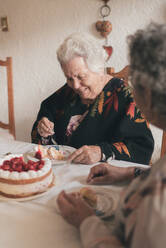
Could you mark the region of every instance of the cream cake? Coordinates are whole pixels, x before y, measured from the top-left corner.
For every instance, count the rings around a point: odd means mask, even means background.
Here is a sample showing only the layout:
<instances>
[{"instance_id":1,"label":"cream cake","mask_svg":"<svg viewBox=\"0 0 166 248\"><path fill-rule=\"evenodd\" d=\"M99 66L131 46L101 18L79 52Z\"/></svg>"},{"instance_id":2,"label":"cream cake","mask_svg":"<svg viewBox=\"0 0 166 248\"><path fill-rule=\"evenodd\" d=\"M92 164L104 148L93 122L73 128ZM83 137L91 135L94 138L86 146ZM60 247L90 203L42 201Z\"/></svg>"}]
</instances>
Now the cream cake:
<instances>
[{"instance_id":1,"label":"cream cake","mask_svg":"<svg viewBox=\"0 0 166 248\"><path fill-rule=\"evenodd\" d=\"M18 154L16 155L13 154L0 158L0 194L7 197L12 198L18 198L31 196L37 194L44 192L53 185L54 175L52 169L51 162L49 159L37 160L35 161L29 160L26 162L24 161L23 154Z\"/></svg>"},{"instance_id":2,"label":"cream cake","mask_svg":"<svg viewBox=\"0 0 166 248\"><path fill-rule=\"evenodd\" d=\"M58 151L55 147L51 146L53 147L45 147L41 145L37 145L39 146L35 147L36 152L35 157L40 158L38 159L43 158L48 158L52 160L63 160L65 158L63 152L59 150Z\"/></svg>"}]
</instances>

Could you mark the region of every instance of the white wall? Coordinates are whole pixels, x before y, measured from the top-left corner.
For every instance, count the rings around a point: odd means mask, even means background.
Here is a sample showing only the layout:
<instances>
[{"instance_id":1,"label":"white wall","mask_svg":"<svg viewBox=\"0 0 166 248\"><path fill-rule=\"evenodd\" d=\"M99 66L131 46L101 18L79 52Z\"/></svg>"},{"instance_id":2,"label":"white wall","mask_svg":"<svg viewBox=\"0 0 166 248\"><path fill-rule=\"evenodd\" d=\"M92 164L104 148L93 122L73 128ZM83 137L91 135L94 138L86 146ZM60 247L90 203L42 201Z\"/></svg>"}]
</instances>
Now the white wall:
<instances>
[{"instance_id":1,"label":"white wall","mask_svg":"<svg viewBox=\"0 0 166 248\"><path fill-rule=\"evenodd\" d=\"M41 101L65 83L65 79L56 58L56 51L61 42L72 32L81 31L89 33L96 37L102 45L104 41L97 32L94 25L96 21L101 19L99 13L99 8L103 3L99 0L4 0L0 0L0 16L7 16L9 24L9 32L0 32L0 57L13 56L14 95L16 128L16 135L18 140L30 141L30 133L33 121L34 121ZM151 21L166 22L166 0L111 0L109 4L112 10L109 19L112 24L113 29L109 37L109 44L113 46L113 54L108 64L109 66L113 66L117 71L124 67L127 63L127 53L126 36L134 31L147 25ZM0 116L6 119L5 112L5 106L0 111ZM5 100L2 95L3 105Z\"/></svg>"}]
</instances>

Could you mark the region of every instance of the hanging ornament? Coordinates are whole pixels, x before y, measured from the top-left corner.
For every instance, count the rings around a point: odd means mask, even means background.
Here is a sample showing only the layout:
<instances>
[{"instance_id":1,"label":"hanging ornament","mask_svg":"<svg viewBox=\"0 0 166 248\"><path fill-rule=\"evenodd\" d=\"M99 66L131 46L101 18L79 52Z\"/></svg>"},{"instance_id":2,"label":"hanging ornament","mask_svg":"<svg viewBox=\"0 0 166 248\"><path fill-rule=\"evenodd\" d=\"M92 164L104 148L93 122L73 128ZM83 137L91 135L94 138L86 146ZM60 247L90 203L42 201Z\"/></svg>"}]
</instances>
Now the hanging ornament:
<instances>
[{"instance_id":1,"label":"hanging ornament","mask_svg":"<svg viewBox=\"0 0 166 248\"><path fill-rule=\"evenodd\" d=\"M111 9L107 3L110 0L101 0L104 1L104 5L101 6L100 10L100 14L103 19L103 21L97 21L96 24L96 28L99 33L100 31L101 37L102 35L105 39L106 38L112 30L112 24L107 20L105 20L105 17L108 17L110 15Z\"/></svg>"},{"instance_id":2,"label":"hanging ornament","mask_svg":"<svg viewBox=\"0 0 166 248\"><path fill-rule=\"evenodd\" d=\"M108 55L107 59L105 60L108 61L112 54L113 50L112 46L103 46L103 47Z\"/></svg>"},{"instance_id":3,"label":"hanging ornament","mask_svg":"<svg viewBox=\"0 0 166 248\"><path fill-rule=\"evenodd\" d=\"M99 33L100 31L101 37L102 35L105 39L107 37L112 30L112 24L108 21L97 21L96 24L96 28Z\"/></svg>"},{"instance_id":4,"label":"hanging ornament","mask_svg":"<svg viewBox=\"0 0 166 248\"><path fill-rule=\"evenodd\" d=\"M109 35L112 30L112 23L111 25L110 21L104 19L110 15L111 9L107 3L110 1L108 0L101 0L105 3L101 6L100 10L100 14L103 19L102 21L97 21L96 24L96 28L98 32L99 32L101 36L105 38L105 45L103 47L107 53L108 55L106 62L107 61L108 61L110 57L112 54L113 49L112 46L107 46L108 40L107 41L107 36Z\"/></svg>"}]
</instances>

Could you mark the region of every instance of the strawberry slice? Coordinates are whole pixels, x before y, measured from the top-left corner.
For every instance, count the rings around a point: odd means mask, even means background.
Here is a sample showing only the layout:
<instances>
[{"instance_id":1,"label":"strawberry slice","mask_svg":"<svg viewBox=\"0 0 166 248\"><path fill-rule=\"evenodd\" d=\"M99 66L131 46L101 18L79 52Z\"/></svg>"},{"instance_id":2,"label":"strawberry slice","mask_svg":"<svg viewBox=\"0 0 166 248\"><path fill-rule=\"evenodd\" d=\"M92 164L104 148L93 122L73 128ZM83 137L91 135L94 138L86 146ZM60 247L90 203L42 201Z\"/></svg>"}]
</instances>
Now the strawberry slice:
<instances>
[{"instance_id":1,"label":"strawberry slice","mask_svg":"<svg viewBox=\"0 0 166 248\"><path fill-rule=\"evenodd\" d=\"M42 155L40 150L38 150L35 154L35 158L36 158L40 160L42 159Z\"/></svg>"}]
</instances>

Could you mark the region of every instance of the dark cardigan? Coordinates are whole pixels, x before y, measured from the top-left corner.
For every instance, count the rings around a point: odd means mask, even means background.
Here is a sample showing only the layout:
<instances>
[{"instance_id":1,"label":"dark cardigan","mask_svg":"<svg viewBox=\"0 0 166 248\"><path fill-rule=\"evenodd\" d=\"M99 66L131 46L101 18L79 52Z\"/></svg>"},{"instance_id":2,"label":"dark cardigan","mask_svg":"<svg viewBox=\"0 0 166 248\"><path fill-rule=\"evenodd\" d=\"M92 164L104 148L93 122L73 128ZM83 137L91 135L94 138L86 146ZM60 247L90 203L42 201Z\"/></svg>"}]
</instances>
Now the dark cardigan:
<instances>
[{"instance_id":1,"label":"dark cardigan","mask_svg":"<svg viewBox=\"0 0 166 248\"><path fill-rule=\"evenodd\" d=\"M93 104L89 105L89 106L82 104L80 97L66 84L52 95L42 102L37 118L33 126L32 133L32 143L42 143L41 137L37 131L37 122L43 117L47 117L50 121L54 122L54 129L55 133L54 138L58 144L71 146L77 148L79 148L84 145L97 145L101 147L102 151L106 156L106 158L114 155L115 159L147 164L149 164L154 146L154 141L148 124L136 106L131 93L129 86L126 86L123 81L117 78L112 78L104 88ZM88 112L86 116L74 132L69 136L67 136L66 131L68 125L71 117L77 115L81 115L88 110ZM50 138L48 137L46 144L52 144Z\"/></svg>"}]
</instances>

